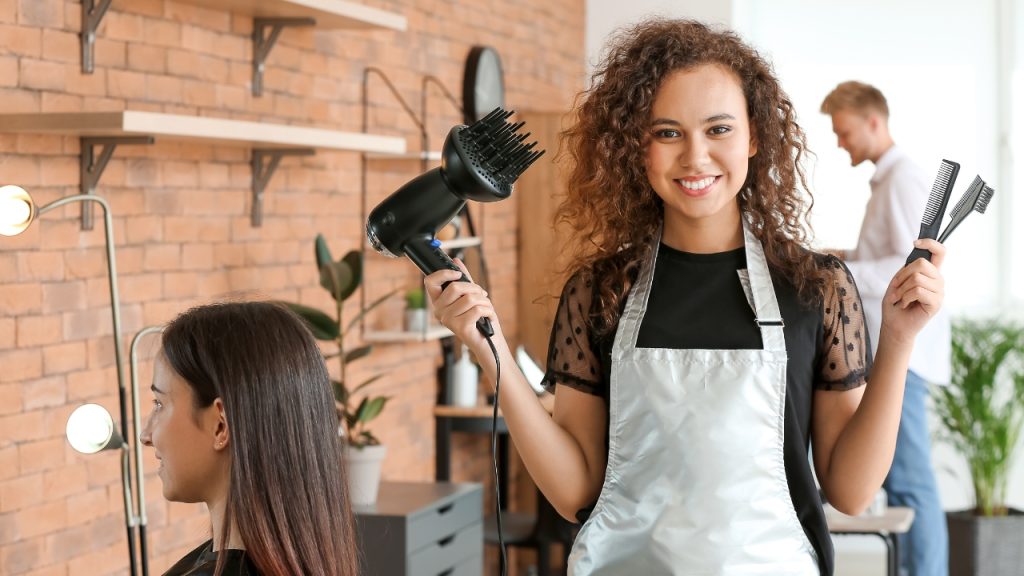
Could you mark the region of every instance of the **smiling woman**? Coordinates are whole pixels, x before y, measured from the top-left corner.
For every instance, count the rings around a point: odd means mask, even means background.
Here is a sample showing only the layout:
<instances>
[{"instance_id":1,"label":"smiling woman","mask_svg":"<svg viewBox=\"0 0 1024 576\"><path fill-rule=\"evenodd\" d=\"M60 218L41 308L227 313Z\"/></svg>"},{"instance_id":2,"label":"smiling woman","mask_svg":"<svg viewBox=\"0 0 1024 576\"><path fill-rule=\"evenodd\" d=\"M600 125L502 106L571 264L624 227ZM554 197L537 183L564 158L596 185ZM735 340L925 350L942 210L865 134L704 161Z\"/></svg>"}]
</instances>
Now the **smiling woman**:
<instances>
[{"instance_id":1,"label":"smiling woman","mask_svg":"<svg viewBox=\"0 0 1024 576\"><path fill-rule=\"evenodd\" d=\"M352 521L336 431L338 423L326 368L314 339L300 319L285 308L269 303L221 303L195 308L179 316L166 327L152 382L153 408L140 437L143 443L155 450L165 498L176 502L206 502L210 512L212 536L172 567L166 575L302 575L355 576L356 556ZM299 516L304 522L288 521Z\"/></svg>"}]
</instances>

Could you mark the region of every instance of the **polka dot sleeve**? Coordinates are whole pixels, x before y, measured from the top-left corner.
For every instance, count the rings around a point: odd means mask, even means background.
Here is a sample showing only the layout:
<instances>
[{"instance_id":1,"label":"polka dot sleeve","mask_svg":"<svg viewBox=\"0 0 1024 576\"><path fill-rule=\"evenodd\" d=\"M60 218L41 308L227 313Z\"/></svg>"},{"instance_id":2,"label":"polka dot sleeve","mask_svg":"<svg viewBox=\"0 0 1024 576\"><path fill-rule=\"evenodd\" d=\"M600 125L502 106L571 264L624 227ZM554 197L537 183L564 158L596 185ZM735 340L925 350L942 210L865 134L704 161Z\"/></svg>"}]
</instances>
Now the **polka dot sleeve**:
<instances>
[{"instance_id":1,"label":"polka dot sleeve","mask_svg":"<svg viewBox=\"0 0 1024 576\"><path fill-rule=\"evenodd\" d=\"M541 384L553 393L556 385L564 385L592 395L604 396L606 387L602 382L600 362L588 326L587 318L591 307L593 295L593 285L587 274L577 273L565 284L555 317L550 339L546 374Z\"/></svg>"},{"instance_id":2,"label":"polka dot sleeve","mask_svg":"<svg viewBox=\"0 0 1024 576\"><path fill-rule=\"evenodd\" d=\"M870 368L870 344L861 299L852 275L845 265L838 258L828 257L824 263L832 273L834 290L827 290L823 305L823 351L817 373L815 388L822 390L849 390L865 384Z\"/></svg>"}]
</instances>

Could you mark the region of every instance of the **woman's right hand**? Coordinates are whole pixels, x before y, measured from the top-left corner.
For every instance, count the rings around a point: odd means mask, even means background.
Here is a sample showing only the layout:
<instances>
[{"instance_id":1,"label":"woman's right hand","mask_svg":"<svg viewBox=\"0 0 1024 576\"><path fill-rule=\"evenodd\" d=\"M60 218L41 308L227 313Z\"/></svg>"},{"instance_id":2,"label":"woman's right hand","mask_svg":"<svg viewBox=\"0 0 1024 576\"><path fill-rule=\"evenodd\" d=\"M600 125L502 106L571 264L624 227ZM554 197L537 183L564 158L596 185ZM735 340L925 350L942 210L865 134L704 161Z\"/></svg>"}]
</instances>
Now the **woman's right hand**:
<instances>
[{"instance_id":1,"label":"woman's right hand","mask_svg":"<svg viewBox=\"0 0 1024 576\"><path fill-rule=\"evenodd\" d=\"M425 278L426 292L431 301L434 314L438 321L453 332L460 340L476 352L486 349L489 356L490 351L483 336L476 327L476 321L482 317L489 318L495 333L495 337L500 337L501 330L494 307L483 288L473 282L470 274L461 260L455 259L456 264L470 281L458 281L461 277L459 272L447 269L434 272ZM451 282L446 288L442 289L444 282Z\"/></svg>"}]
</instances>

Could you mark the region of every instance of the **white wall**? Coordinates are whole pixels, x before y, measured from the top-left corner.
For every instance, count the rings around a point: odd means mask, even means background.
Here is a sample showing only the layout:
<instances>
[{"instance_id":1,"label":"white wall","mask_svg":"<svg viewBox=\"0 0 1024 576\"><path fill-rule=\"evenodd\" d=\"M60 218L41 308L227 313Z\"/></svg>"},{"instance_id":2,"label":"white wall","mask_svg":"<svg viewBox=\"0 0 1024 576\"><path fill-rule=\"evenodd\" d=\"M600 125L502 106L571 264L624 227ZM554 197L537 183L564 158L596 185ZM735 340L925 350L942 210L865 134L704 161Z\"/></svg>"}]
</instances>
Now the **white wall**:
<instances>
[{"instance_id":1,"label":"white wall","mask_svg":"<svg viewBox=\"0 0 1024 576\"><path fill-rule=\"evenodd\" d=\"M588 0L586 10L586 22L585 45L587 57L587 69L588 75L602 55L602 49L607 38L615 29L635 22L647 16L687 17L701 20L706 22L727 25L731 22L732 6L729 0L713 1L699 0Z\"/></svg>"}]
</instances>

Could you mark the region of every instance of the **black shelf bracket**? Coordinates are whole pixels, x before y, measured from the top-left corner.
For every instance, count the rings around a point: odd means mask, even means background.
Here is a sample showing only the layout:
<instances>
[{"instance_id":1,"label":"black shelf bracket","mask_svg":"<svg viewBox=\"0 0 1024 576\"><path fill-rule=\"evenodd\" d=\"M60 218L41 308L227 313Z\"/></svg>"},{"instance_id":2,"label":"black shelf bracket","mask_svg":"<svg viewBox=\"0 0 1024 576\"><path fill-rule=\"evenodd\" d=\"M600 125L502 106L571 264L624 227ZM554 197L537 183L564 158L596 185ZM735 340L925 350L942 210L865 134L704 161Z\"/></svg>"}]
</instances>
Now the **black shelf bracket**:
<instances>
[{"instance_id":1,"label":"black shelf bracket","mask_svg":"<svg viewBox=\"0 0 1024 576\"><path fill-rule=\"evenodd\" d=\"M94 70L94 62L95 58L94 49L96 37L96 31L111 3L111 0L81 0L81 30L80 35L82 59L82 73L87 74L92 74ZM87 203L82 206L92 206Z\"/></svg>"},{"instance_id":2,"label":"black shelf bracket","mask_svg":"<svg viewBox=\"0 0 1024 576\"><path fill-rule=\"evenodd\" d=\"M80 137L80 194L94 194L97 184L117 146L121 145L152 144L155 139L150 136L139 136L135 137ZM87 202L81 205L81 230L93 230L93 203ZM97 146L103 146L98 156L96 150Z\"/></svg>"},{"instance_id":3,"label":"black shelf bracket","mask_svg":"<svg viewBox=\"0 0 1024 576\"><path fill-rule=\"evenodd\" d=\"M288 26L292 27L299 26L315 26L316 20L312 18L256 18L253 22L253 69L252 92L254 96L261 96L266 59L277 40L283 28ZM270 29L269 36L265 35L266 28Z\"/></svg>"},{"instance_id":4,"label":"black shelf bracket","mask_svg":"<svg viewBox=\"0 0 1024 576\"><path fill-rule=\"evenodd\" d=\"M282 158L286 156L311 156L315 154L315 149L253 149L251 161L252 175L252 199L251 222L253 227L260 227L262 223L262 213L263 195L267 185L277 168Z\"/></svg>"}]
</instances>

